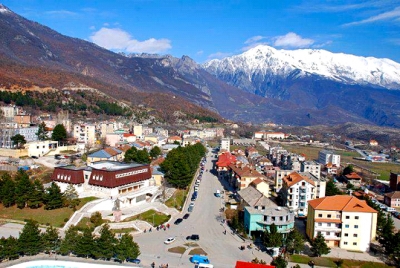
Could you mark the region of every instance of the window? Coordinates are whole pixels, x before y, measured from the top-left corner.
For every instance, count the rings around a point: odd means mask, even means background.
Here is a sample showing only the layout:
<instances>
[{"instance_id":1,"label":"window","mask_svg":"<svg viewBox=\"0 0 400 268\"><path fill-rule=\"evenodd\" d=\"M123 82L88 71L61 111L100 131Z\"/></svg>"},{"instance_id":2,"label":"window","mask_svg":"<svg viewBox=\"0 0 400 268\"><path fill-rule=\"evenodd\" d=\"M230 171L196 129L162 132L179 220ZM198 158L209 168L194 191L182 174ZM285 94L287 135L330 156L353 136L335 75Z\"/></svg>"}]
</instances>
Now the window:
<instances>
[{"instance_id":1,"label":"window","mask_svg":"<svg viewBox=\"0 0 400 268\"><path fill-rule=\"evenodd\" d=\"M335 216L337 217L335 218L340 219L340 215L339 214Z\"/></svg>"},{"instance_id":2,"label":"window","mask_svg":"<svg viewBox=\"0 0 400 268\"><path fill-rule=\"evenodd\" d=\"M348 233L345 233L344 236L347 237L348 237Z\"/></svg>"},{"instance_id":3,"label":"window","mask_svg":"<svg viewBox=\"0 0 400 268\"><path fill-rule=\"evenodd\" d=\"M346 216L346 219L350 219L350 216Z\"/></svg>"},{"instance_id":4,"label":"window","mask_svg":"<svg viewBox=\"0 0 400 268\"><path fill-rule=\"evenodd\" d=\"M327 217L330 218L331 218L331 214L328 214Z\"/></svg>"},{"instance_id":5,"label":"window","mask_svg":"<svg viewBox=\"0 0 400 268\"><path fill-rule=\"evenodd\" d=\"M354 228L358 229L358 225L354 225Z\"/></svg>"},{"instance_id":6,"label":"window","mask_svg":"<svg viewBox=\"0 0 400 268\"><path fill-rule=\"evenodd\" d=\"M353 237L358 237L358 234L353 234Z\"/></svg>"},{"instance_id":7,"label":"window","mask_svg":"<svg viewBox=\"0 0 400 268\"><path fill-rule=\"evenodd\" d=\"M326 232L326 235L329 236L330 234L330 232Z\"/></svg>"},{"instance_id":8,"label":"window","mask_svg":"<svg viewBox=\"0 0 400 268\"><path fill-rule=\"evenodd\" d=\"M322 226L322 223L318 223L318 226Z\"/></svg>"},{"instance_id":9,"label":"window","mask_svg":"<svg viewBox=\"0 0 400 268\"><path fill-rule=\"evenodd\" d=\"M349 242L344 242L344 245L347 245L348 243Z\"/></svg>"},{"instance_id":10,"label":"window","mask_svg":"<svg viewBox=\"0 0 400 268\"><path fill-rule=\"evenodd\" d=\"M359 216L355 216L355 219L358 220L359 218Z\"/></svg>"},{"instance_id":11,"label":"window","mask_svg":"<svg viewBox=\"0 0 400 268\"><path fill-rule=\"evenodd\" d=\"M330 227L331 225L331 223L327 223L327 226Z\"/></svg>"},{"instance_id":12,"label":"window","mask_svg":"<svg viewBox=\"0 0 400 268\"><path fill-rule=\"evenodd\" d=\"M318 217L321 218L322 218L322 214L318 214Z\"/></svg>"},{"instance_id":13,"label":"window","mask_svg":"<svg viewBox=\"0 0 400 268\"><path fill-rule=\"evenodd\" d=\"M357 242L353 242L353 245L357 245Z\"/></svg>"},{"instance_id":14,"label":"window","mask_svg":"<svg viewBox=\"0 0 400 268\"><path fill-rule=\"evenodd\" d=\"M349 225L347 224L346 223L345 228L349 228Z\"/></svg>"}]
</instances>

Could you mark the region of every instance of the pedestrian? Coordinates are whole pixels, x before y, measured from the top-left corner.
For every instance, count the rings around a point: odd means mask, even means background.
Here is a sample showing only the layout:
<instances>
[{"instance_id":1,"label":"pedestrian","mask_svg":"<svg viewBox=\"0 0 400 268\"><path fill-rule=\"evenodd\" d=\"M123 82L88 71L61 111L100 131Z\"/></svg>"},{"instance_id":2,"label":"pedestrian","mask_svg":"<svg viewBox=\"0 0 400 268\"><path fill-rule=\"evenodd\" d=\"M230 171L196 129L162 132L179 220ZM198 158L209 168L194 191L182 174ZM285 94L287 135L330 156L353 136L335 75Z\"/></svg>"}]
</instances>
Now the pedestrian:
<instances>
[{"instance_id":1,"label":"pedestrian","mask_svg":"<svg viewBox=\"0 0 400 268\"><path fill-rule=\"evenodd\" d=\"M155 264L156 263L152 262L151 267L154 268L155 268Z\"/></svg>"},{"instance_id":2,"label":"pedestrian","mask_svg":"<svg viewBox=\"0 0 400 268\"><path fill-rule=\"evenodd\" d=\"M168 268L168 262L166 265L166 268Z\"/></svg>"},{"instance_id":3,"label":"pedestrian","mask_svg":"<svg viewBox=\"0 0 400 268\"><path fill-rule=\"evenodd\" d=\"M168 230L170 227L169 222L167 225Z\"/></svg>"}]
</instances>

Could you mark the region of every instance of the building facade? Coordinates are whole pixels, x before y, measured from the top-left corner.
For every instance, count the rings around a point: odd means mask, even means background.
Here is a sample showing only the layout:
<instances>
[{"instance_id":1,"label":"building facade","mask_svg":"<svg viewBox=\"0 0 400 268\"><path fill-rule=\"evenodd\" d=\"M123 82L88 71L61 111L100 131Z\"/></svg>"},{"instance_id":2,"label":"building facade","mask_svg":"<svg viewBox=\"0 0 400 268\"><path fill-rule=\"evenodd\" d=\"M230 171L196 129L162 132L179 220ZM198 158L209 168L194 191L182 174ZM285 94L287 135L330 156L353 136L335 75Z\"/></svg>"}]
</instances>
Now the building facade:
<instances>
[{"instance_id":1,"label":"building facade","mask_svg":"<svg viewBox=\"0 0 400 268\"><path fill-rule=\"evenodd\" d=\"M305 161L301 163L301 172L309 172L319 179L321 175L321 165L318 163L314 161Z\"/></svg>"},{"instance_id":2,"label":"building facade","mask_svg":"<svg viewBox=\"0 0 400 268\"><path fill-rule=\"evenodd\" d=\"M335 154L331 151L325 150L323 150L319 152L319 156L318 161L320 164L325 165L329 163L333 164L331 165L336 165L336 167L340 167L340 162L341 160L340 155Z\"/></svg>"},{"instance_id":3,"label":"building facade","mask_svg":"<svg viewBox=\"0 0 400 268\"><path fill-rule=\"evenodd\" d=\"M75 124L73 128L73 137L76 138L78 143L81 143L94 145L96 141L96 129L94 125L82 124Z\"/></svg>"}]
</instances>

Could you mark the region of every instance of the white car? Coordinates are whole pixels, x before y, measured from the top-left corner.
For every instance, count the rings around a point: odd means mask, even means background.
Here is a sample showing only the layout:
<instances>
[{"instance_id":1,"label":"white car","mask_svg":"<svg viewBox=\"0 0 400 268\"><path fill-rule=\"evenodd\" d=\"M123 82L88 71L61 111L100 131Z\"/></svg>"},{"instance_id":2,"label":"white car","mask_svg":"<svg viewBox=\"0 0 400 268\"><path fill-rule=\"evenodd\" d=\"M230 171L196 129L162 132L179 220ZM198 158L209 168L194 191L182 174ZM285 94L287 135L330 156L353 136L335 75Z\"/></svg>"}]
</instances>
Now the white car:
<instances>
[{"instance_id":1,"label":"white car","mask_svg":"<svg viewBox=\"0 0 400 268\"><path fill-rule=\"evenodd\" d=\"M165 244L169 244L173 243L176 239L175 237L168 237L170 238L166 238L168 239L164 241Z\"/></svg>"},{"instance_id":2,"label":"white car","mask_svg":"<svg viewBox=\"0 0 400 268\"><path fill-rule=\"evenodd\" d=\"M194 189L195 192L197 192L199 188L198 186L195 186Z\"/></svg>"}]
</instances>

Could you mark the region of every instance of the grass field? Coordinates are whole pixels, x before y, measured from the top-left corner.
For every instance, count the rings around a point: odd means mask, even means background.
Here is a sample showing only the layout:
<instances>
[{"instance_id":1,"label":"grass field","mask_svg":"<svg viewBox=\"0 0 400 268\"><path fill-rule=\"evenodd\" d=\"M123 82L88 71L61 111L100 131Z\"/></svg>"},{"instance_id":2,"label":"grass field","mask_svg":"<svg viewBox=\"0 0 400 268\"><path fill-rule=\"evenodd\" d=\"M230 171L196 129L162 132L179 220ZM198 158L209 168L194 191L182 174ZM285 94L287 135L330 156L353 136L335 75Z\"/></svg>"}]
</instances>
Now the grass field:
<instances>
[{"instance_id":1,"label":"grass field","mask_svg":"<svg viewBox=\"0 0 400 268\"><path fill-rule=\"evenodd\" d=\"M319 257L310 257L306 255L290 255L290 261L296 263L308 264L309 260L313 260L316 266L335 267L337 267L336 263L334 262L338 260L337 258ZM383 263L371 262L355 260L350 260L344 259L341 267L344 268L387 268L392 267Z\"/></svg>"},{"instance_id":2,"label":"grass field","mask_svg":"<svg viewBox=\"0 0 400 268\"><path fill-rule=\"evenodd\" d=\"M125 220L122 221L125 222L136 220L142 220L147 222L153 225L154 226L158 226L162 224L163 224L169 220L171 216L169 215L164 214L160 212L151 209L142 213L125 219Z\"/></svg>"},{"instance_id":3,"label":"grass field","mask_svg":"<svg viewBox=\"0 0 400 268\"><path fill-rule=\"evenodd\" d=\"M43 206L37 209L32 209L28 208L20 209L15 206L6 208L0 205L0 219L5 221L12 220L23 221L28 219L32 219L38 222L39 224L46 225L50 224L55 227L62 227L66 221L73 215L74 211L70 208L64 208L53 210L45 210ZM77 209L81 208L85 204L97 198L91 197L81 199L80 204Z\"/></svg>"},{"instance_id":4,"label":"grass field","mask_svg":"<svg viewBox=\"0 0 400 268\"><path fill-rule=\"evenodd\" d=\"M377 173L381 175L377 179L385 180L389 180L390 171L395 172L400 172L400 165L392 163L381 163L371 162L354 159L352 157L359 157L358 153L351 151L334 151L341 156L341 162L344 167L349 163L353 163L359 166ZM314 160L318 159L318 152L324 149L317 147L312 147L307 145L305 146L289 144L283 144L282 146L287 150L291 152L300 154L304 154L307 160ZM358 171L357 168L356 166L356 171Z\"/></svg>"},{"instance_id":5,"label":"grass field","mask_svg":"<svg viewBox=\"0 0 400 268\"><path fill-rule=\"evenodd\" d=\"M82 230L87 227L93 228L97 227L91 222L90 223L90 218L87 217L83 217L76 226L81 230ZM102 220L100 224L101 226L101 224L111 222L107 220Z\"/></svg>"},{"instance_id":6,"label":"grass field","mask_svg":"<svg viewBox=\"0 0 400 268\"><path fill-rule=\"evenodd\" d=\"M182 210L183 206L187 196L188 190L178 189L177 189L171 197L165 203L166 206L170 207L174 207L180 211Z\"/></svg>"}]
</instances>

